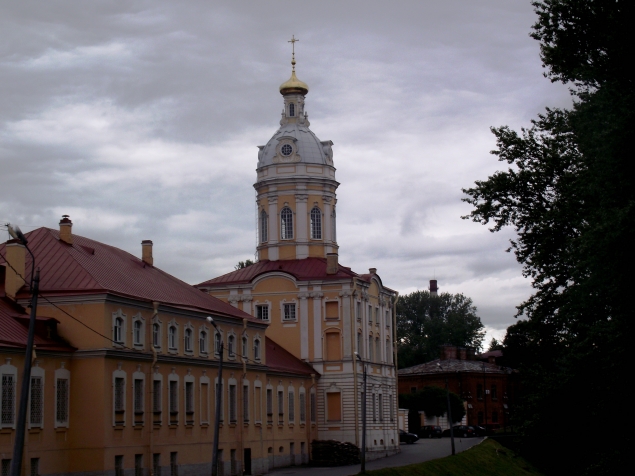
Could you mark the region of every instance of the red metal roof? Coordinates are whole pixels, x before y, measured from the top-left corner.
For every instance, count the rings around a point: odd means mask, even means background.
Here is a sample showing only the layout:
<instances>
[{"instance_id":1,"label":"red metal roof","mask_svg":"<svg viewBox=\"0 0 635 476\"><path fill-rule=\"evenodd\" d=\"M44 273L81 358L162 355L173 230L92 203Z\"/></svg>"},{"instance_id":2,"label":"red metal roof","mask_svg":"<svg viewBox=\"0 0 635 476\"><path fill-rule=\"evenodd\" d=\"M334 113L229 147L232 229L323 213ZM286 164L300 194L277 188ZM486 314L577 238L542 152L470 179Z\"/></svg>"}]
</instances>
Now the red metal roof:
<instances>
[{"instance_id":1,"label":"red metal roof","mask_svg":"<svg viewBox=\"0 0 635 476\"><path fill-rule=\"evenodd\" d=\"M312 366L296 357L266 336L266 355L267 367L272 371L274 371L297 374L307 376L313 374L317 377L320 375Z\"/></svg>"},{"instance_id":2,"label":"red metal roof","mask_svg":"<svg viewBox=\"0 0 635 476\"><path fill-rule=\"evenodd\" d=\"M59 231L46 228L39 228L26 234L29 246L36 258L36 266L40 268L40 293L47 295L72 295L105 292L147 301L156 301L166 304L232 317L254 319L248 314L207 294L155 267L146 264L140 259L120 249L77 235L73 235L73 244L69 245L59 239ZM31 271L31 256L26 252L26 280L30 281ZM5 246L3 243L0 247L0 263L4 263Z\"/></svg>"},{"instance_id":3,"label":"red metal roof","mask_svg":"<svg viewBox=\"0 0 635 476\"><path fill-rule=\"evenodd\" d=\"M322 258L306 258L304 259L280 260L276 261L262 260L252 265L226 274L201 283L195 286L200 288L213 287L216 285L248 283L260 275L272 272L280 272L289 274L299 281L318 279L323 280L329 280L348 279L359 276L349 268L344 267L340 265L337 274L326 274L326 259Z\"/></svg>"},{"instance_id":4,"label":"red metal roof","mask_svg":"<svg viewBox=\"0 0 635 476\"><path fill-rule=\"evenodd\" d=\"M25 314L23 309L4 296L4 288L0 286L0 346L5 347L14 347L18 349L23 349L26 347L28 334L29 316ZM34 338L34 343L36 350L66 351L65 352L76 350L62 341L51 338L47 338L36 331ZM38 321L48 321L48 318L38 318Z\"/></svg>"}]
</instances>

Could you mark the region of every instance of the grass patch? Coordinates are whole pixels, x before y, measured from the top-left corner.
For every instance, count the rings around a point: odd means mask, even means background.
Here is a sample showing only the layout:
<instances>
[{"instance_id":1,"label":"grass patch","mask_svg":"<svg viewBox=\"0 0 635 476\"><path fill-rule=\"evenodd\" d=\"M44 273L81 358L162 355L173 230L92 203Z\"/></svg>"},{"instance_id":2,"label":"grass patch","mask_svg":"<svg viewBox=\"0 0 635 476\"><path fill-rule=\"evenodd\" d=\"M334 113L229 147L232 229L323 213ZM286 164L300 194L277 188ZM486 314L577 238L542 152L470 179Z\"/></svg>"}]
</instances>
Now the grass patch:
<instances>
[{"instance_id":1,"label":"grass patch","mask_svg":"<svg viewBox=\"0 0 635 476\"><path fill-rule=\"evenodd\" d=\"M496 476L533 475L538 476L543 475L524 459L518 456L514 452L491 439L486 439L481 443L457 455L412 465L370 471L366 473L372 476L413 476L417 475L436 476Z\"/></svg>"}]
</instances>

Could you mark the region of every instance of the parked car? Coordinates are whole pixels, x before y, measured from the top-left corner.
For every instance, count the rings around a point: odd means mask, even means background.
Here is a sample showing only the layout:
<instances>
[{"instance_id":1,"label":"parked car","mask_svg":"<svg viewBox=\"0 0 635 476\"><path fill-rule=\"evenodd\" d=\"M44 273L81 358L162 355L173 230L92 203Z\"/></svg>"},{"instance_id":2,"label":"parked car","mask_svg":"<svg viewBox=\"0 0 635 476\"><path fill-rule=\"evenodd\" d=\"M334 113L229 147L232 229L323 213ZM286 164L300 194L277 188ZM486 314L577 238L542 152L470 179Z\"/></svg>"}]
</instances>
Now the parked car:
<instances>
[{"instance_id":1,"label":"parked car","mask_svg":"<svg viewBox=\"0 0 635 476\"><path fill-rule=\"evenodd\" d=\"M416 434L412 433L405 432L404 430L399 430L399 439L400 443L403 442L408 443L406 444L411 444L417 441L419 438Z\"/></svg>"},{"instance_id":2,"label":"parked car","mask_svg":"<svg viewBox=\"0 0 635 476\"><path fill-rule=\"evenodd\" d=\"M474 429L465 425L457 425L453 427L454 437L466 438L475 436ZM450 430L448 429L443 431L443 436L450 436Z\"/></svg>"},{"instance_id":3,"label":"parked car","mask_svg":"<svg viewBox=\"0 0 635 476\"><path fill-rule=\"evenodd\" d=\"M440 426L427 425L420 428L418 433L420 438L442 438L442 430Z\"/></svg>"},{"instance_id":4,"label":"parked car","mask_svg":"<svg viewBox=\"0 0 635 476\"><path fill-rule=\"evenodd\" d=\"M474 428L475 436L479 437L486 436L488 435L486 428L482 426L477 426L479 425L472 427Z\"/></svg>"}]
</instances>

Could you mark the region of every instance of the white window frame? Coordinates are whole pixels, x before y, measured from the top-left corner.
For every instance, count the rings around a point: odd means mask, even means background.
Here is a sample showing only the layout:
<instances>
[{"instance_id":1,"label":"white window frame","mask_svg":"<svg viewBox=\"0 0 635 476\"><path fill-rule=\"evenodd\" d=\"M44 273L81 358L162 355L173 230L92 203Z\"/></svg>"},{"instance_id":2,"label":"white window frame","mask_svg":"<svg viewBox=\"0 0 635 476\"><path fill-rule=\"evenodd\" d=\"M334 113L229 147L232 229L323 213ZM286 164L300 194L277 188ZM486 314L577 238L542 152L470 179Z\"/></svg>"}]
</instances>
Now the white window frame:
<instances>
[{"instance_id":1,"label":"white window frame","mask_svg":"<svg viewBox=\"0 0 635 476\"><path fill-rule=\"evenodd\" d=\"M184 351L184 354L189 355L194 355L194 343L195 335L194 328L189 322L184 325L183 337L183 341L184 345L183 347ZM188 332L189 334L189 349L187 345L188 337Z\"/></svg>"},{"instance_id":2,"label":"white window frame","mask_svg":"<svg viewBox=\"0 0 635 476\"><path fill-rule=\"evenodd\" d=\"M204 325L199 328L198 338L199 352L199 356L207 357L209 354L209 338L210 332L207 326ZM204 344L201 346L201 342Z\"/></svg>"},{"instance_id":3,"label":"white window frame","mask_svg":"<svg viewBox=\"0 0 635 476\"><path fill-rule=\"evenodd\" d=\"M322 240L322 212L320 208L316 205L314 205L310 212L309 223L310 221L310 239L315 240Z\"/></svg>"},{"instance_id":4,"label":"white window frame","mask_svg":"<svg viewBox=\"0 0 635 476\"><path fill-rule=\"evenodd\" d=\"M292 209L286 204L280 211L280 240L294 240L294 213ZM282 217L284 213L285 217ZM287 222L290 221L290 223Z\"/></svg>"},{"instance_id":5,"label":"white window frame","mask_svg":"<svg viewBox=\"0 0 635 476\"><path fill-rule=\"evenodd\" d=\"M262 340L259 335L254 336L253 344L253 348L254 360L257 361L261 361L262 359Z\"/></svg>"},{"instance_id":6,"label":"white window frame","mask_svg":"<svg viewBox=\"0 0 635 476\"><path fill-rule=\"evenodd\" d=\"M13 385L12 394L8 397L13 401L12 403L13 411L11 421L4 421L0 418L0 428L7 428L16 429L16 411L17 397L19 393L17 389L18 385L18 380L17 367L11 365L11 358L7 358L5 364L0 367L0 378L2 378L0 382L1 391L0 396L0 404L4 407L5 384L3 376L12 376L12 387Z\"/></svg>"},{"instance_id":7,"label":"white window frame","mask_svg":"<svg viewBox=\"0 0 635 476\"><path fill-rule=\"evenodd\" d=\"M228 332L227 339L227 360L235 360L237 353L237 341L235 332L233 331Z\"/></svg>"},{"instance_id":8,"label":"white window frame","mask_svg":"<svg viewBox=\"0 0 635 476\"><path fill-rule=\"evenodd\" d=\"M287 392L287 400L288 414L287 421L289 425L293 425L295 422L295 388L290 385Z\"/></svg>"},{"instance_id":9,"label":"white window frame","mask_svg":"<svg viewBox=\"0 0 635 476\"><path fill-rule=\"evenodd\" d=\"M254 415L254 424L262 424L262 418L263 414L262 409L262 403L263 389L261 380L256 379L254 382L254 391L253 406L252 404ZM260 399L257 399L256 397L258 393L256 389L260 388ZM260 407L260 411L256 411L258 406ZM260 417L259 419L256 417ZM266 389L265 392L266 395Z\"/></svg>"},{"instance_id":10,"label":"white window frame","mask_svg":"<svg viewBox=\"0 0 635 476\"><path fill-rule=\"evenodd\" d=\"M70 422L70 410L71 378L70 371L65 368L65 362L60 362L61 367L55 371L55 428L69 428ZM66 420L58 419L58 408L60 404L58 400L58 389L61 381L66 381L66 398L65 407Z\"/></svg>"},{"instance_id":11,"label":"white window frame","mask_svg":"<svg viewBox=\"0 0 635 476\"><path fill-rule=\"evenodd\" d=\"M249 424L251 415L250 414L250 397L249 399L250 391L250 383L248 379L243 379L242 384L242 416L243 424Z\"/></svg>"},{"instance_id":12,"label":"white window frame","mask_svg":"<svg viewBox=\"0 0 635 476\"><path fill-rule=\"evenodd\" d=\"M228 399L228 416L229 424L233 425L238 423L238 387L236 379L230 378L228 381L227 391L228 391L227 397ZM233 389L233 395L231 394Z\"/></svg>"},{"instance_id":13,"label":"white window frame","mask_svg":"<svg viewBox=\"0 0 635 476\"><path fill-rule=\"evenodd\" d=\"M168 352L172 354L178 353L179 347L178 349L179 339L179 332L178 323L173 318L168 324ZM172 339L171 330L174 329L174 336Z\"/></svg>"},{"instance_id":14,"label":"white window frame","mask_svg":"<svg viewBox=\"0 0 635 476\"><path fill-rule=\"evenodd\" d=\"M304 386L302 386L299 390L299 423L302 425L306 424L306 392Z\"/></svg>"},{"instance_id":15,"label":"white window frame","mask_svg":"<svg viewBox=\"0 0 635 476\"><path fill-rule=\"evenodd\" d=\"M113 426L126 426L126 405L127 401L126 397L127 381L127 373L119 368L113 372L112 377L112 420ZM122 377L123 381L122 392L123 390L122 401L122 419L118 420L116 416L118 412L116 403L117 397L117 379ZM56 408L57 406L57 400L56 402Z\"/></svg>"},{"instance_id":16,"label":"white window frame","mask_svg":"<svg viewBox=\"0 0 635 476\"><path fill-rule=\"evenodd\" d=\"M264 208L261 211L259 216L260 220L260 243L264 243L268 242L268 215Z\"/></svg>"},{"instance_id":17,"label":"white window frame","mask_svg":"<svg viewBox=\"0 0 635 476\"><path fill-rule=\"evenodd\" d=\"M144 336L145 338L145 320L140 313L139 313L132 317L131 334L131 340L134 348L139 349L144 349L145 347ZM137 341L135 333L137 325L139 326L139 338Z\"/></svg>"},{"instance_id":18,"label":"white window frame","mask_svg":"<svg viewBox=\"0 0 635 476\"><path fill-rule=\"evenodd\" d=\"M162 425L163 419L163 393L164 389L163 382L163 375L156 371L153 374L153 401L151 402L152 408L153 418L153 423L157 425ZM154 384L155 386L155 382L159 382L159 387L160 389L158 399L158 411L155 403L157 399ZM156 416L158 413L158 419Z\"/></svg>"},{"instance_id":19,"label":"white window frame","mask_svg":"<svg viewBox=\"0 0 635 476\"><path fill-rule=\"evenodd\" d=\"M210 412L210 403L212 395L215 389L211 386L210 378L206 375L204 375L199 378L199 396L200 418L200 425L209 425L212 418ZM208 398L204 400L202 391L203 385L207 385L208 391ZM207 415L207 420L202 419L204 415Z\"/></svg>"},{"instance_id":20,"label":"white window frame","mask_svg":"<svg viewBox=\"0 0 635 476\"><path fill-rule=\"evenodd\" d=\"M146 412L145 411L145 402L146 388L145 373L140 371L139 368L132 374L132 401L133 409L132 407L133 417L132 426L143 426L145 423ZM141 381L141 391L140 408L137 407L137 399L136 390L135 386L137 381ZM142 414L140 421L137 421L137 415Z\"/></svg>"},{"instance_id":21,"label":"white window frame","mask_svg":"<svg viewBox=\"0 0 635 476\"><path fill-rule=\"evenodd\" d=\"M284 323L293 323L298 321L298 306L297 300L293 300L289 301L283 299L280 304L281 320ZM294 310L291 312L286 312L292 310L290 309Z\"/></svg>"},{"instance_id":22,"label":"white window frame","mask_svg":"<svg viewBox=\"0 0 635 476\"><path fill-rule=\"evenodd\" d=\"M241 356L244 360L245 359L249 360L249 337L247 333L245 331L241 337Z\"/></svg>"},{"instance_id":23,"label":"white window frame","mask_svg":"<svg viewBox=\"0 0 635 476\"><path fill-rule=\"evenodd\" d=\"M152 340L151 344L155 350L160 352L162 348L162 321L156 315L152 320ZM156 343L154 338L155 334L155 325L158 326L158 339Z\"/></svg>"},{"instance_id":24,"label":"white window frame","mask_svg":"<svg viewBox=\"0 0 635 476\"><path fill-rule=\"evenodd\" d=\"M221 340L223 343L223 347L225 347L224 344L224 336L222 330L216 330L215 328L214 333L214 355L218 358L219 356L220 346Z\"/></svg>"},{"instance_id":25,"label":"white window frame","mask_svg":"<svg viewBox=\"0 0 635 476\"><path fill-rule=\"evenodd\" d=\"M183 387L183 400L185 416L185 424L189 426L193 425L195 421L195 377L190 374L183 377L184 384ZM191 392L189 402L188 399L188 383L190 386Z\"/></svg>"},{"instance_id":26,"label":"white window frame","mask_svg":"<svg viewBox=\"0 0 635 476\"><path fill-rule=\"evenodd\" d=\"M31 380L31 384L29 388L29 395L27 415L28 428L44 428L44 417L45 407L44 403L45 385L45 370L39 366L39 362L37 359L31 370L31 379L36 378L39 378L41 383L41 395L38 404L41 409L41 423L32 423L31 416L33 399L32 390L33 386Z\"/></svg>"},{"instance_id":27,"label":"white window frame","mask_svg":"<svg viewBox=\"0 0 635 476\"><path fill-rule=\"evenodd\" d=\"M254 308L254 317L259 320L266 322L270 322L271 318L271 301L266 301L263 303L256 301ZM259 310L266 311L266 319L262 318L259 314Z\"/></svg>"},{"instance_id":28,"label":"white window frame","mask_svg":"<svg viewBox=\"0 0 635 476\"><path fill-rule=\"evenodd\" d=\"M121 309L116 310L118 311L112 313L112 335L113 345L118 347L125 346L126 324L127 316L123 313ZM119 326L119 322L121 325Z\"/></svg>"}]
</instances>

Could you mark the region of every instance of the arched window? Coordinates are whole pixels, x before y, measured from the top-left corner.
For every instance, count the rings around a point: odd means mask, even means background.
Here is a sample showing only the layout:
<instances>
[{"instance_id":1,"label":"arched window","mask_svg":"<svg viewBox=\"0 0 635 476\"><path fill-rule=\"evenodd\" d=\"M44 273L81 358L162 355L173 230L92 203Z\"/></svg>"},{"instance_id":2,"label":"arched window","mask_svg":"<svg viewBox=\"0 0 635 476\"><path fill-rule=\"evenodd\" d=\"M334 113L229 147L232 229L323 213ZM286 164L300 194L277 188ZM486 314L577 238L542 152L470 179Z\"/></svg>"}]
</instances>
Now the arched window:
<instances>
[{"instance_id":1,"label":"arched window","mask_svg":"<svg viewBox=\"0 0 635 476\"><path fill-rule=\"evenodd\" d=\"M174 349L178 348L177 347L177 336L176 327L174 326L170 326L168 330L168 344L169 348Z\"/></svg>"},{"instance_id":2,"label":"arched window","mask_svg":"<svg viewBox=\"0 0 635 476\"><path fill-rule=\"evenodd\" d=\"M156 347L160 347L160 326L158 323L154 323L153 326L153 346Z\"/></svg>"},{"instance_id":3,"label":"arched window","mask_svg":"<svg viewBox=\"0 0 635 476\"><path fill-rule=\"evenodd\" d=\"M258 339L254 339L254 359L256 360L260 360L260 340Z\"/></svg>"},{"instance_id":4,"label":"arched window","mask_svg":"<svg viewBox=\"0 0 635 476\"><path fill-rule=\"evenodd\" d=\"M368 342L369 352L368 359L371 363L372 362L374 361L373 350L373 339L372 334L370 337L369 335Z\"/></svg>"},{"instance_id":5,"label":"arched window","mask_svg":"<svg viewBox=\"0 0 635 476\"><path fill-rule=\"evenodd\" d=\"M199 352L202 353L206 353L207 351L207 332L203 330L203 331L200 332L199 337Z\"/></svg>"},{"instance_id":6,"label":"arched window","mask_svg":"<svg viewBox=\"0 0 635 476\"><path fill-rule=\"evenodd\" d=\"M216 332L215 335L215 347L214 351L217 355L219 353L221 344L221 337L220 333Z\"/></svg>"},{"instance_id":7,"label":"arched window","mask_svg":"<svg viewBox=\"0 0 635 476\"><path fill-rule=\"evenodd\" d=\"M281 212L281 239L293 239L293 213L290 208L285 206Z\"/></svg>"},{"instance_id":8,"label":"arched window","mask_svg":"<svg viewBox=\"0 0 635 476\"><path fill-rule=\"evenodd\" d=\"M358 332L357 337L357 351L361 358L363 355L363 348L362 333L360 332Z\"/></svg>"},{"instance_id":9,"label":"arched window","mask_svg":"<svg viewBox=\"0 0 635 476\"><path fill-rule=\"evenodd\" d=\"M248 340L247 336L243 336L242 339L242 357L247 358L248 358Z\"/></svg>"},{"instance_id":10,"label":"arched window","mask_svg":"<svg viewBox=\"0 0 635 476\"><path fill-rule=\"evenodd\" d=\"M114 328L113 333L113 340L118 343L124 342L123 341L123 328L124 322L122 318L118 316L115 320Z\"/></svg>"},{"instance_id":11,"label":"arched window","mask_svg":"<svg viewBox=\"0 0 635 476\"><path fill-rule=\"evenodd\" d=\"M316 206L314 206L311 211L310 216L310 231L311 239L322 239L322 231L321 214L321 210Z\"/></svg>"},{"instance_id":12,"label":"arched window","mask_svg":"<svg viewBox=\"0 0 635 476\"><path fill-rule=\"evenodd\" d=\"M235 355L235 338L233 335L229 335L228 338L228 356L230 357L234 357Z\"/></svg>"},{"instance_id":13,"label":"arched window","mask_svg":"<svg viewBox=\"0 0 635 476\"><path fill-rule=\"evenodd\" d=\"M134 344L137 345L141 344L142 324L143 323L139 320L134 321L133 330L133 334Z\"/></svg>"},{"instance_id":14,"label":"arched window","mask_svg":"<svg viewBox=\"0 0 635 476\"><path fill-rule=\"evenodd\" d=\"M294 117L295 115L295 105L294 103L290 103L289 108L289 115L290 117Z\"/></svg>"},{"instance_id":15,"label":"arched window","mask_svg":"<svg viewBox=\"0 0 635 476\"><path fill-rule=\"evenodd\" d=\"M376 338L375 343L376 346L375 353L376 362L381 362L381 350L380 339L378 338Z\"/></svg>"},{"instance_id":16,"label":"arched window","mask_svg":"<svg viewBox=\"0 0 635 476\"><path fill-rule=\"evenodd\" d=\"M192 330L188 328L186 329L185 330L184 337L185 351L190 352L192 351Z\"/></svg>"},{"instance_id":17,"label":"arched window","mask_svg":"<svg viewBox=\"0 0 635 476\"><path fill-rule=\"evenodd\" d=\"M263 243L268 241L268 218L267 213L263 209L260 214L260 242Z\"/></svg>"}]
</instances>

